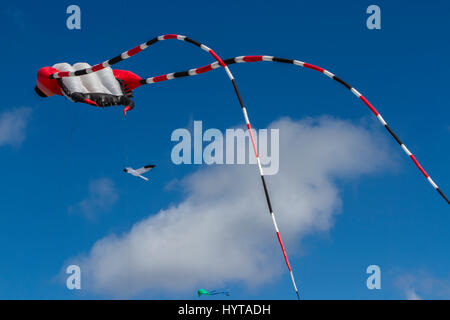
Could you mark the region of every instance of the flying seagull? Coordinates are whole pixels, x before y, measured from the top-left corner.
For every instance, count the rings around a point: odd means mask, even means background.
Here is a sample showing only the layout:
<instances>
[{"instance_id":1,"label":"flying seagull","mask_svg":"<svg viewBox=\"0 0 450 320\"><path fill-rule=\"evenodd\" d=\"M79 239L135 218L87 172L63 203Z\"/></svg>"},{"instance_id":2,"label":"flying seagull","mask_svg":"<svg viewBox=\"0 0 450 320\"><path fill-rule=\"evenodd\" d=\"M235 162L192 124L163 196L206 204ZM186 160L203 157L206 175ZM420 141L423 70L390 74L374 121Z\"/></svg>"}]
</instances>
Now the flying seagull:
<instances>
[{"instance_id":1,"label":"flying seagull","mask_svg":"<svg viewBox=\"0 0 450 320\"><path fill-rule=\"evenodd\" d=\"M154 165L148 165L141 168L137 169L136 170L130 167L125 168L123 171L137 177L139 177L147 181L149 180L149 179L143 176L142 175L142 174L147 172L156 166Z\"/></svg>"}]
</instances>

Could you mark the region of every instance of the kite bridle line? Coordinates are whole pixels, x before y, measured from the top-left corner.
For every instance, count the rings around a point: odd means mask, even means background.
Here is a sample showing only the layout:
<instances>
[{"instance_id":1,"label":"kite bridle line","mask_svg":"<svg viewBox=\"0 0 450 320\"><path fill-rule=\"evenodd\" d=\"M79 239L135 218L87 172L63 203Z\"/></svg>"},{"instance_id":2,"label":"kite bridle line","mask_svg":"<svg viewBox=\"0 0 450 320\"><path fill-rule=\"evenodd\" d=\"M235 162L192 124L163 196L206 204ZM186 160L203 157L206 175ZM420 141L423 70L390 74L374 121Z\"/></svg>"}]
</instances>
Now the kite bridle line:
<instances>
[{"instance_id":1,"label":"kite bridle line","mask_svg":"<svg viewBox=\"0 0 450 320\"><path fill-rule=\"evenodd\" d=\"M219 65L225 69L227 75L231 81L242 110L243 114L251 139L257 163L265 194L266 200L280 246L282 250L285 261L291 276L292 283L298 299L300 300L299 293L295 281L292 269L290 265L284 245L278 228L272 207L260 160L258 151L247 112L235 80L233 75L224 61L210 48L202 44L183 35L169 34L166 35L158 36L138 46L102 63L93 66L93 67L75 71L64 71L53 74L49 76L50 79L54 79L67 77L84 75L98 71L113 65L130 57L158 42L163 40L174 39L188 42L197 46L212 55ZM169 76L165 75L166 79L164 80L169 80ZM163 81L162 77L160 81Z\"/></svg>"},{"instance_id":2,"label":"kite bridle line","mask_svg":"<svg viewBox=\"0 0 450 320\"><path fill-rule=\"evenodd\" d=\"M223 60L224 63L228 65L238 63L244 63L266 61L285 63L292 64L314 70L324 74L330 78L338 82L348 89L355 95L364 102L364 103L373 113L384 127L396 141L407 155L414 163L427 180L432 186L442 197L450 205L450 201L442 191L423 168L414 156L388 125L381 115L371 104L366 98L353 87L332 73L327 70L317 66L297 60L274 57L275 56L263 56L241 56ZM215 62L205 66L184 71L171 73L141 80L141 84L150 84L182 77L198 75L215 69L221 65L217 62Z\"/></svg>"}]
</instances>

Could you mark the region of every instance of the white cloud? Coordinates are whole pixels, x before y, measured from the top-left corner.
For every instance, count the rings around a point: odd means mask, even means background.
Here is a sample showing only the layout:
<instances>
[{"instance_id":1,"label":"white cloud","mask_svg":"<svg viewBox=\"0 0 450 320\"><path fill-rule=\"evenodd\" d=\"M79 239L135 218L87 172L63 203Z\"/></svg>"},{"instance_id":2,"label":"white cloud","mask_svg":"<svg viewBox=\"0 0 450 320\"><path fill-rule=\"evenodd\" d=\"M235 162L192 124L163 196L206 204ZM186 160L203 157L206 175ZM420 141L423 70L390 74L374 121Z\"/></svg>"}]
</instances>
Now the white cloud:
<instances>
[{"instance_id":1,"label":"white cloud","mask_svg":"<svg viewBox=\"0 0 450 320\"><path fill-rule=\"evenodd\" d=\"M407 300L422 300L422 298L416 293L414 289L409 289L405 290L405 295Z\"/></svg>"},{"instance_id":2,"label":"white cloud","mask_svg":"<svg viewBox=\"0 0 450 320\"><path fill-rule=\"evenodd\" d=\"M114 183L111 179L107 178L98 178L100 179L92 180L89 184L89 193L87 197L74 206L69 207L69 213L75 213L79 212L83 213L86 217L91 219L96 217L99 213L107 211L111 209L118 199L118 195L115 188Z\"/></svg>"},{"instance_id":3,"label":"white cloud","mask_svg":"<svg viewBox=\"0 0 450 320\"><path fill-rule=\"evenodd\" d=\"M110 235L98 241L87 255L74 259L75 263L81 265L90 290L106 293L118 297L131 296L144 292L163 290L168 292L190 290L198 286L217 287L236 281L251 286L263 284L285 271L282 258L269 216L257 167L229 165L204 167L181 181L179 185L186 191L184 200L177 205L160 211L135 224L130 231L122 235ZM371 173L387 166L390 162L385 141L378 133L348 122L330 118L310 119L295 122L286 118L275 122L270 125L280 130L280 169L277 175L266 177L281 234L284 238L288 253L292 256L301 251L300 241L305 235L318 231L327 231L333 224L334 217L341 209L341 199L335 181L339 179L356 178L363 174Z\"/></svg>"},{"instance_id":4,"label":"white cloud","mask_svg":"<svg viewBox=\"0 0 450 320\"><path fill-rule=\"evenodd\" d=\"M31 108L27 107L20 107L7 110L0 114L0 146L7 145L18 146L25 140L26 136L26 129L32 112Z\"/></svg>"},{"instance_id":5,"label":"white cloud","mask_svg":"<svg viewBox=\"0 0 450 320\"><path fill-rule=\"evenodd\" d=\"M411 300L434 299L450 299L450 279L438 278L422 270L420 271L404 273L395 279L394 284L402 293L406 299Z\"/></svg>"}]
</instances>

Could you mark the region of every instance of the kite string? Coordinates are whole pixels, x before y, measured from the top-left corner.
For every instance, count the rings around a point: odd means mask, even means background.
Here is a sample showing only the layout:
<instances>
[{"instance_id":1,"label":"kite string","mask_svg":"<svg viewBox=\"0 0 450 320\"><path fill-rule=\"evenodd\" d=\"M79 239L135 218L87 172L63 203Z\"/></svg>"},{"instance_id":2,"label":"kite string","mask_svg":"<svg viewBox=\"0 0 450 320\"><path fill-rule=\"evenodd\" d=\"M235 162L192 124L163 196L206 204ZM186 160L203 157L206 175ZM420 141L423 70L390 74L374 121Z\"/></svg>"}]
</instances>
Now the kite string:
<instances>
[{"instance_id":1,"label":"kite string","mask_svg":"<svg viewBox=\"0 0 450 320\"><path fill-rule=\"evenodd\" d=\"M317 66L297 60L281 58L265 55L259 55L257 56L241 56L223 60L224 63L228 65L236 63L244 63L266 61L285 63L292 64L314 70L324 74L330 78L340 83L348 89L366 105L395 140L406 154L413 162L419 170L425 177L432 186L442 197L449 205L450 203L448 198L423 168L415 157L405 145L393 131L381 115L363 95L357 90L346 82L327 70ZM201 67L179 72L175 72L148 78L141 80L141 84L150 84L188 76L192 76L204 73L216 69L221 65L217 62L215 62Z\"/></svg>"},{"instance_id":2,"label":"kite string","mask_svg":"<svg viewBox=\"0 0 450 320\"><path fill-rule=\"evenodd\" d=\"M286 264L289 270L294 289L298 299L300 299L299 294L285 248L276 222L262 168L255 140L253 134L247 111L239 91L234 77L228 67L218 55L209 47L194 40L182 35L171 34L167 34L152 39L113 58L89 68L75 71L63 71L55 73L49 76L50 79L64 78L65 77L79 76L91 73L96 72L126 59L146 49L159 41L173 39L184 41L195 45L212 55L217 62L225 69L227 75L231 81L237 97L239 101L247 127L249 131L261 178L264 189L266 200L280 246L281 247Z\"/></svg>"}]
</instances>

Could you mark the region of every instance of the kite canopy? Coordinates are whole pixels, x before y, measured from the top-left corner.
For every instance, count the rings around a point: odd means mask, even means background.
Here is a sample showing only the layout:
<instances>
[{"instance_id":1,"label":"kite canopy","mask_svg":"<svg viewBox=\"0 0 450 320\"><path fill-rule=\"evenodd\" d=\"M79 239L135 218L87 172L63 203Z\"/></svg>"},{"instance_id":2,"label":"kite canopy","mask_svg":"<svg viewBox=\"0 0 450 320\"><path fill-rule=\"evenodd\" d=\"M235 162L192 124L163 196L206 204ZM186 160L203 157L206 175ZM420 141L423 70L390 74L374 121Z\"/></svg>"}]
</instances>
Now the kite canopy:
<instances>
[{"instance_id":1,"label":"kite canopy","mask_svg":"<svg viewBox=\"0 0 450 320\"><path fill-rule=\"evenodd\" d=\"M209 292L206 290L201 288L201 290L200 288L197 292L198 296L199 297L203 295L209 295Z\"/></svg>"},{"instance_id":2,"label":"kite canopy","mask_svg":"<svg viewBox=\"0 0 450 320\"><path fill-rule=\"evenodd\" d=\"M87 73L82 76L78 76L58 78L51 77L53 74L58 73L76 74L80 71L91 68L90 64L84 63L76 63L73 66L67 63L58 63L50 67L43 67L38 71L35 91L41 97L47 97L55 95L65 96L74 102L80 102L99 107L105 107L121 105L125 106L124 113L134 108L134 103L132 99L132 90L141 85L140 82L141 78L130 71L122 70L113 70L109 67L102 68L96 72Z\"/></svg>"}]
</instances>

